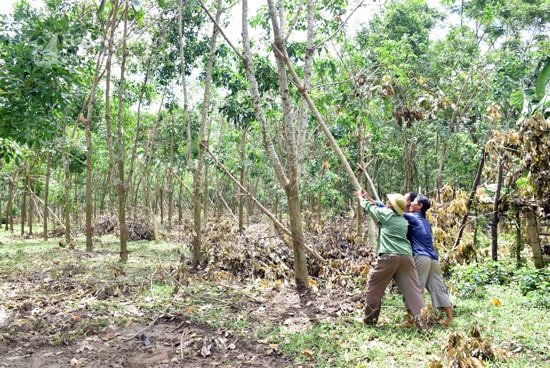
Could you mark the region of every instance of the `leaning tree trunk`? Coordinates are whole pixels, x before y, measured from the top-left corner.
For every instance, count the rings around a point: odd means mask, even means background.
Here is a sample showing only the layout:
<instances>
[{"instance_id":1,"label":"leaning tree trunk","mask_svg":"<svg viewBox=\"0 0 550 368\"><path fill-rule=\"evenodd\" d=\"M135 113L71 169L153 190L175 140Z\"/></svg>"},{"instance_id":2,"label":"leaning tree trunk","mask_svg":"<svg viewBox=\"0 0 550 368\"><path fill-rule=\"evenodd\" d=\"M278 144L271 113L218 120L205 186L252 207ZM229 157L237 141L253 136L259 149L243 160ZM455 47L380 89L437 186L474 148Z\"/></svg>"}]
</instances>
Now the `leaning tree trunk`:
<instances>
[{"instance_id":1,"label":"leaning tree trunk","mask_svg":"<svg viewBox=\"0 0 550 368\"><path fill-rule=\"evenodd\" d=\"M469 197L466 204L466 209L467 209L466 213L463 217L452 249L457 249L460 243L462 236L464 230L466 226L469 214L471 204L472 204L477 188L479 185L486 158L486 154L484 149L481 150L481 156L476 175Z\"/></svg>"}]
</instances>

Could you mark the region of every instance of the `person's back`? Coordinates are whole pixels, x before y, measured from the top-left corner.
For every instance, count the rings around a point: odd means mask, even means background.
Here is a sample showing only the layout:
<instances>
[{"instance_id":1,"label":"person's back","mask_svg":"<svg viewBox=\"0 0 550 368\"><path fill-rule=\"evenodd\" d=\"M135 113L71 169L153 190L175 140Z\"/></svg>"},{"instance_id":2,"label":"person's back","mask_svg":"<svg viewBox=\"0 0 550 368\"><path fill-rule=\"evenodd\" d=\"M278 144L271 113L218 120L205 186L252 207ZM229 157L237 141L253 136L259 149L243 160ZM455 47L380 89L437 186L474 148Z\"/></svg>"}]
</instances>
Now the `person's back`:
<instances>
[{"instance_id":1,"label":"person's back","mask_svg":"<svg viewBox=\"0 0 550 368\"><path fill-rule=\"evenodd\" d=\"M392 209L386 208L380 208L373 206L366 211L379 221L380 225L377 254L395 254L412 255L412 251L410 242L407 237L409 222L402 216L397 215Z\"/></svg>"},{"instance_id":2,"label":"person's back","mask_svg":"<svg viewBox=\"0 0 550 368\"><path fill-rule=\"evenodd\" d=\"M422 291L425 287L430 294L433 307L437 309L443 309L447 317L446 321L440 322L445 325L449 325L453 321L452 306L449 296L448 291L443 278L437 253L433 244L433 238L430 224L426 217L426 212L431 206L429 199L425 196L419 194L410 204L409 213L404 213L404 217L409 221L409 226L408 237L411 243L414 260L420 284ZM408 323L411 323L411 316L409 314ZM405 297L406 305L408 302Z\"/></svg>"},{"instance_id":3,"label":"person's back","mask_svg":"<svg viewBox=\"0 0 550 368\"><path fill-rule=\"evenodd\" d=\"M408 221L409 225L407 237L411 244L413 256L426 256L432 258L430 259L438 260L438 256L433 244L433 240L431 226L427 219L419 212L413 212L409 213L404 213L404 217Z\"/></svg>"}]
</instances>

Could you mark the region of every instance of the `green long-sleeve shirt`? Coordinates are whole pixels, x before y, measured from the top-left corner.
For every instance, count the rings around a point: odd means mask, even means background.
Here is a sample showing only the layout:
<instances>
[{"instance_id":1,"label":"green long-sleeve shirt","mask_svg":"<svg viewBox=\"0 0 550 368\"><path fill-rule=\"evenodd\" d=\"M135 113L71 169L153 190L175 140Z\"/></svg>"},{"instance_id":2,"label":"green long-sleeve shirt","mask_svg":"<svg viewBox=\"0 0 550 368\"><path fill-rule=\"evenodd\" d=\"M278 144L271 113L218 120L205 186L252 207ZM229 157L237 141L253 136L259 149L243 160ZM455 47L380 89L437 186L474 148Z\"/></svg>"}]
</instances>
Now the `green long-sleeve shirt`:
<instances>
[{"instance_id":1,"label":"green long-sleeve shirt","mask_svg":"<svg viewBox=\"0 0 550 368\"><path fill-rule=\"evenodd\" d=\"M402 216L397 215L392 209L384 207L377 207L369 201L365 199L360 199L360 204L366 211L372 217L380 223L380 230L376 252L377 256L380 254L399 254L412 256L412 249L409 240L407 239L408 221Z\"/></svg>"}]
</instances>

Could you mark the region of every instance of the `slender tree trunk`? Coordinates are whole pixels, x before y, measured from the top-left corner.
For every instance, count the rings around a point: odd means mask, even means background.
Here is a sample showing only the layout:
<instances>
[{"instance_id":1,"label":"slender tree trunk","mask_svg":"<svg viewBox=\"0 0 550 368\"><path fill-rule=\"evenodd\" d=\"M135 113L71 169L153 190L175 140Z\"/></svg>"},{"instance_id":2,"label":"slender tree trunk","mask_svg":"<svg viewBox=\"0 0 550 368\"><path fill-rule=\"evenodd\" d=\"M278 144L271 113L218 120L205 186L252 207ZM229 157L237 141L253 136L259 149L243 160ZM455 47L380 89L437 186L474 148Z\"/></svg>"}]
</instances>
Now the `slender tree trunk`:
<instances>
[{"instance_id":1,"label":"slender tree trunk","mask_svg":"<svg viewBox=\"0 0 550 368\"><path fill-rule=\"evenodd\" d=\"M498 165L498 171L497 186L495 194L494 202L493 207L493 217L491 225L492 241L491 255L493 260L496 261L498 260L498 234L499 212L500 196L502 184L503 176L503 165L500 159Z\"/></svg>"},{"instance_id":2,"label":"slender tree trunk","mask_svg":"<svg viewBox=\"0 0 550 368\"><path fill-rule=\"evenodd\" d=\"M300 178L307 119L306 112L306 105L302 102L297 115L293 112L289 81L287 77L286 64L286 44L284 3L280 2L277 9L273 0L268 0L268 12L272 27L274 42L274 54L277 65L279 82L279 91L282 103L283 127L285 138L285 146L282 153L285 157L286 170L283 166L270 136L266 118L261 105L261 99L252 62L252 55L248 30L248 0L243 0L242 7L242 33L244 49L243 61L248 79L250 83L250 91L256 115L261 128L263 143L278 180L287 197L288 205L288 212L294 257L295 284L299 293L310 289L304 245L299 189ZM308 91L311 74L312 55L314 50L313 43L313 1L308 0L307 5L308 11L306 53L304 64L304 90Z\"/></svg>"},{"instance_id":3,"label":"slender tree trunk","mask_svg":"<svg viewBox=\"0 0 550 368\"><path fill-rule=\"evenodd\" d=\"M85 135L87 152L86 157L86 202L85 206L86 220L85 230L86 236L86 252L93 252L93 247L92 206L93 202L92 181L92 140L91 129L93 109L95 104L95 99L97 87L101 78L101 68L105 54L105 48L102 48L99 52L97 56L95 71L90 93L87 106L87 114L85 118L82 114L79 117L80 122L85 125ZM116 9L113 9L109 16L109 20L104 29L104 33L103 44L107 42L108 29L110 24L114 26L116 18Z\"/></svg>"},{"instance_id":4,"label":"slender tree trunk","mask_svg":"<svg viewBox=\"0 0 550 368\"><path fill-rule=\"evenodd\" d=\"M46 172L44 192L44 202L43 206L44 210L43 219L43 238L46 242L48 239L48 231L49 209L49 188L51 172L51 152L48 151L46 161Z\"/></svg>"},{"instance_id":5,"label":"slender tree trunk","mask_svg":"<svg viewBox=\"0 0 550 368\"><path fill-rule=\"evenodd\" d=\"M127 185L125 177L125 156L123 130L123 121L125 73L125 69L127 57L127 53L128 21L128 14L130 3L126 2L124 10L124 26L122 38L122 56L119 85L118 102L117 133L117 156L118 180L117 184L120 240L120 258L122 262L128 262L128 230L126 220L126 207Z\"/></svg>"},{"instance_id":6,"label":"slender tree trunk","mask_svg":"<svg viewBox=\"0 0 550 368\"><path fill-rule=\"evenodd\" d=\"M414 161L415 151L415 144L409 138L408 132L406 130L405 126L403 129L404 144L403 153L404 175L403 191L407 192L413 189L413 181L415 165L415 159Z\"/></svg>"},{"instance_id":7,"label":"slender tree trunk","mask_svg":"<svg viewBox=\"0 0 550 368\"><path fill-rule=\"evenodd\" d=\"M174 134L170 134L169 149L169 160L168 171L166 176L168 193L168 230L172 230L173 205L174 203L173 196L174 198L174 185L172 175L172 171L174 155ZM171 122L170 131L173 132L174 130L174 117L172 114L171 118Z\"/></svg>"},{"instance_id":8,"label":"slender tree trunk","mask_svg":"<svg viewBox=\"0 0 550 368\"><path fill-rule=\"evenodd\" d=\"M516 240L515 253L514 251L516 258L516 268L520 269L521 265L521 251L523 248L523 243L521 231L521 224L520 209L519 207L515 207L515 214Z\"/></svg>"},{"instance_id":9,"label":"slender tree trunk","mask_svg":"<svg viewBox=\"0 0 550 368\"><path fill-rule=\"evenodd\" d=\"M5 230L8 231L8 226L9 224L9 229L12 234L14 231L13 207L14 188L15 184L15 179L17 175L17 170L13 175L8 177L9 182L8 183L8 198L6 212L6 221Z\"/></svg>"},{"instance_id":10,"label":"slender tree trunk","mask_svg":"<svg viewBox=\"0 0 550 368\"><path fill-rule=\"evenodd\" d=\"M164 224L164 190L162 186L162 183L159 183L158 186L158 207L160 211L160 220L161 224Z\"/></svg>"},{"instance_id":11,"label":"slender tree trunk","mask_svg":"<svg viewBox=\"0 0 550 368\"><path fill-rule=\"evenodd\" d=\"M210 203L211 199L209 193L209 174L208 176L209 170L209 166L206 162L204 163L203 164L203 175L202 173L203 182L202 186L203 186L202 192L203 194L202 199L203 217L204 221L208 221L210 209ZM206 141L208 142L208 138Z\"/></svg>"},{"instance_id":12,"label":"slender tree trunk","mask_svg":"<svg viewBox=\"0 0 550 368\"><path fill-rule=\"evenodd\" d=\"M74 196L75 200L74 213L72 216L72 221L76 223L78 228L79 227L81 226L81 218L79 208L79 202L75 199L79 198L78 192L79 194L79 188L78 184L79 178L77 174L75 174L74 176L73 174L74 180Z\"/></svg>"},{"instance_id":13,"label":"slender tree trunk","mask_svg":"<svg viewBox=\"0 0 550 368\"><path fill-rule=\"evenodd\" d=\"M64 210L65 218L65 243L68 244L71 240L71 211L70 204L71 202L70 197L71 183L70 162L70 158L68 150L64 150L63 155L63 166L65 177L64 183L65 185L65 201L64 205L65 211ZM66 124L63 124L63 135L66 136ZM77 198L74 199L77 201Z\"/></svg>"},{"instance_id":14,"label":"slender tree trunk","mask_svg":"<svg viewBox=\"0 0 550 368\"><path fill-rule=\"evenodd\" d=\"M246 160L246 154L247 134L248 132L246 128L241 129L242 135L241 134L240 157L241 164L240 173L240 183L243 187L247 187L246 183L247 165L245 164ZM242 191L240 191L239 200L238 216L239 220L239 230L240 232L244 231L244 206L246 198Z\"/></svg>"},{"instance_id":15,"label":"slender tree trunk","mask_svg":"<svg viewBox=\"0 0 550 368\"><path fill-rule=\"evenodd\" d=\"M472 188L470 195L466 204L467 211L463 218L452 249L456 249L460 243L462 236L464 230L466 226L469 214L470 208L478 186L480 182L482 173L484 167L486 156L485 150L482 148L481 156L476 175Z\"/></svg>"},{"instance_id":16,"label":"slender tree trunk","mask_svg":"<svg viewBox=\"0 0 550 368\"><path fill-rule=\"evenodd\" d=\"M23 236L24 234L24 230L26 222L27 211L27 207L28 187L27 185L28 171L25 172L24 180L23 191L21 207L20 224L20 235ZM25 169L28 170L28 168Z\"/></svg>"},{"instance_id":17,"label":"slender tree trunk","mask_svg":"<svg viewBox=\"0 0 550 368\"><path fill-rule=\"evenodd\" d=\"M27 174L26 183L26 188L28 195L29 208L28 209L28 223L29 235L33 235L33 217L34 207L33 203L34 203L32 196L31 180L30 175L30 170Z\"/></svg>"},{"instance_id":18,"label":"slender tree trunk","mask_svg":"<svg viewBox=\"0 0 550 368\"><path fill-rule=\"evenodd\" d=\"M207 115L209 106L211 80L213 63L215 55L218 32L218 28L214 26L212 34L209 57L207 62L204 85L204 91L201 115L201 124L199 136L199 149L198 153L197 164L193 171L194 173L193 211L194 227L193 250L193 258L192 263L195 268L199 265L201 257L202 235L202 221L201 214L202 210L201 205L202 180L204 153L204 147L208 148L208 142L205 141L207 129L208 119ZM216 24L218 24L222 13L222 0L218 0L216 14ZM205 197L208 194L204 193Z\"/></svg>"},{"instance_id":19,"label":"slender tree trunk","mask_svg":"<svg viewBox=\"0 0 550 368\"><path fill-rule=\"evenodd\" d=\"M180 224L180 226L183 222L183 186L181 183L178 188L178 224Z\"/></svg>"},{"instance_id":20,"label":"slender tree trunk","mask_svg":"<svg viewBox=\"0 0 550 368\"><path fill-rule=\"evenodd\" d=\"M148 216L151 216L151 211L153 207L152 201L151 197L152 197L151 189L153 185L151 184L153 159L155 151L156 139L158 127L160 123L160 118L161 114L159 109L157 116L157 118L154 123L148 140L146 149L147 155L144 166L143 175L145 177L144 190L144 203ZM152 211L152 212L156 213L156 211Z\"/></svg>"},{"instance_id":21,"label":"slender tree trunk","mask_svg":"<svg viewBox=\"0 0 550 368\"><path fill-rule=\"evenodd\" d=\"M358 155L357 157L359 169L357 171L357 176L360 187L364 187L362 178L363 176L361 170L361 168L365 165L365 161L363 155L363 149L364 151L363 142L363 134L364 126L361 119L358 117L358 137L357 135L358 145L357 149L358 151ZM357 221L357 235L363 234L363 211L360 205L360 201L355 201L355 210Z\"/></svg>"}]
</instances>

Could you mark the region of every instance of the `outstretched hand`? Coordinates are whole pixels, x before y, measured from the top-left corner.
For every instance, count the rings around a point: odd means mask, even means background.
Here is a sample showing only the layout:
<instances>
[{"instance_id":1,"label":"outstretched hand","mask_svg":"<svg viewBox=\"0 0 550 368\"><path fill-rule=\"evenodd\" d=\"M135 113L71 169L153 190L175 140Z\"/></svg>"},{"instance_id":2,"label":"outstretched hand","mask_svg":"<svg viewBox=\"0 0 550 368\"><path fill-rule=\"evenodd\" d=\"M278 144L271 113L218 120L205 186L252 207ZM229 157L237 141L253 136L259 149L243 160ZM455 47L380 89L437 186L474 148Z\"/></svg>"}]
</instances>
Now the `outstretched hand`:
<instances>
[{"instance_id":1,"label":"outstretched hand","mask_svg":"<svg viewBox=\"0 0 550 368\"><path fill-rule=\"evenodd\" d=\"M353 192L357 199L365 199L372 203L376 203L374 202L376 201L369 196L367 191L363 189Z\"/></svg>"}]
</instances>

